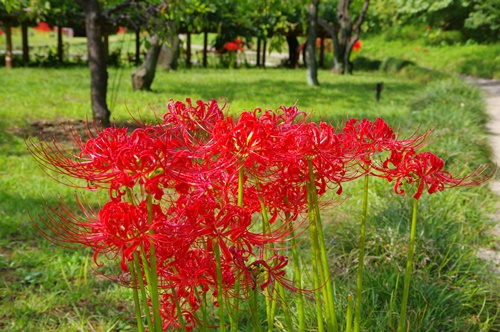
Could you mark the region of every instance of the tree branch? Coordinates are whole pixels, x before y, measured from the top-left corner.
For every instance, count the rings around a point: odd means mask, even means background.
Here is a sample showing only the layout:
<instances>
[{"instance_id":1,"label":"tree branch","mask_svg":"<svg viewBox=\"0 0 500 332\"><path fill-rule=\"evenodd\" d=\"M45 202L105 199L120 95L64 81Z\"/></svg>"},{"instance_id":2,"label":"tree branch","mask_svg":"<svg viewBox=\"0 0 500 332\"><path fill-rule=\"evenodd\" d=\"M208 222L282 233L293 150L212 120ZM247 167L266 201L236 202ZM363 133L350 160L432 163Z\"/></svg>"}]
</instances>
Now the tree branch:
<instances>
[{"instance_id":1,"label":"tree branch","mask_svg":"<svg viewBox=\"0 0 500 332\"><path fill-rule=\"evenodd\" d=\"M359 38L359 31L366 15L368 8L370 0L365 0L364 2L357 21L354 27L353 28L354 31L357 32Z\"/></svg>"},{"instance_id":2,"label":"tree branch","mask_svg":"<svg viewBox=\"0 0 500 332\"><path fill-rule=\"evenodd\" d=\"M318 17L318 21L319 25L323 27L331 36L336 35L337 32L335 26L331 25L324 19L320 17Z\"/></svg>"}]
</instances>

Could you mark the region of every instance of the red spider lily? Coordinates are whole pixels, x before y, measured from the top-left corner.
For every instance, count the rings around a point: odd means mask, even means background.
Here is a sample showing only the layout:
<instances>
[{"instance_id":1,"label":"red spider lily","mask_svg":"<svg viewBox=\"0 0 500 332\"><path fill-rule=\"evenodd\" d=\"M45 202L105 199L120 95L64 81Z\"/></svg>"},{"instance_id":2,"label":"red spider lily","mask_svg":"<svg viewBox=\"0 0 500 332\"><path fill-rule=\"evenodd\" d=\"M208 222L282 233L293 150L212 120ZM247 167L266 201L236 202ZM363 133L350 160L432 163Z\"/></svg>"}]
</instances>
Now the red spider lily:
<instances>
[{"instance_id":1,"label":"red spider lily","mask_svg":"<svg viewBox=\"0 0 500 332\"><path fill-rule=\"evenodd\" d=\"M226 42L223 47L225 50L235 52L239 49L239 45L237 43L233 42Z\"/></svg>"},{"instance_id":2,"label":"red spider lily","mask_svg":"<svg viewBox=\"0 0 500 332\"><path fill-rule=\"evenodd\" d=\"M108 202L99 213L99 217L98 221L90 225L93 233L89 235L89 239L92 243L91 247L95 249L94 259L97 265L97 256L102 252L107 254L110 253L114 256L120 253L122 257L121 264L122 270L127 271L127 267L126 262L131 260L134 252L140 247L148 248L154 243L155 234L150 233L164 217L159 205L152 205L152 222L148 224L148 213L145 201L137 207L131 204L123 202L122 203Z\"/></svg>"},{"instance_id":3,"label":"red spider lily","mask_svg":"<svg viewBox=\"0 0 500 332\"><path fill-rule=\"evenodd\" d=\"M236 39L235 37L234 44L235 42L238 46L238 50L240 51L243 51L243 48L244 44L242 39L237 37Z\"/></svg>"},{"instance_id":4,"label":"red spider lily","mask_svg":"<svg viewBox=\"0 0 500 332\"><path fill-rule=\"evenodd\" d=\"M59 208L49 208L38 228L51 241L68 246L83 245L94 249L94 261L98 265L101 257L120 260L124 272L135 253L140 251L139 264L155 270L160 297L163 327L175 330L181 327L179 314L183 318L189 331L198 323L195 316L207 291L215 298L241 296L234 289L237 279L247 294L274 286L276 282L293 291L298 291L285 276L288 257L279 254L273 246L283 247L290 234L296 231L295 236L303 230L301 214L309 211L308 192L313 177L316 192L319 196L334 187L340 195L343 183L367 174L395 181L394 190L401 195L403 183L419 183L414 196L418 200L425 189L431 194L449 187L478 184L485 180L480 169L463 178L454 178L444 170L444 162L432 153L415 153L415 149L422 145L427 133L400 140L392 129L381 118L374 121L351 119L339 133L329 124L308 122L306 115L294 107L244 112L238 118L225 116L216 101L206 102L187 100L184 102L170 100L165 114L156 124L146 125L130 133L124 128L108 128L95 134L88 130L89 138L85 143L80 136L69 133L78 153L63 148L61 144L29 141L28 148L39 163L49 170L68 177L84 180L90 190L110 189L109 201L97 212L86 207L77 198L78 214L62 203ZM255 231L255 215L270 216L263 230ZM238 195L242 187L244 200L241 204ZM223 275L220 286L217 277L219 271ZM121 279L125 284L128 274L123 273ZM220 249L220 261L214 258Z\"/></svg>"},{"instance_id":5,"label":"red spider lily","mask_svg":"<svg viewBox=\"0 0 500 332\"><path fill-rule=\"evenodd\" d=\"M132 255L140 246L147 247L153 243L158 236L150 232L157 224L162 214L159 205L153 205L153 222L148 224L148 214L145 204L141 203L138 207L127 203L108 202L97 214L92 208L86 207L77 199L80 213L76 212L63 203L56 208L48 207L45 213L45 217L39 217L45 227L36 226L47 239L59 245L66 246L77 244L92 248L94 252L94 261L98 266L98 256L103 255L111 259L121 255L121 267L123 271L128 271L126 263L132 259Z\"/></svg>"},{"instance_id":6,"label":"red spider lily","mask_svg":"<svg viewBox=\"0 0 500 332\"><path fill-rule=\"evenodd\" d=\"M182 325L180 321L179 312L175 303L174 296L168 292L164 292L160 300L161 304L161 310L160 312L162 319L163 330L166 331L173 330L171 331L183 330ZM187 309L186 300L181 298L177 298L178 304L181 309L182 317L186 331L192 331L196 326L199 322L194 313L198 308Z\"/></svg>"},{"instance_id":7,"label":"red spider lily","mask_svg":"<svg viewBox=\"0 0 500 332\"><path fill-rule=\"evenodd\" d=\"M34 30L40 32L50 32L52 30L49 25L45 22L39 22L37 26L34 27Z\"/></svg>"},{"instance_id":8,"label":"red spider lily","mask_svg":"<svg viewBox=\"0 0 500 332\"><path fill-rule=\"evenodd\" d=\"M229 159L231 163L239 167L242 161L244 167L248 169L252 167L254 163L264 164L268 161L269 155L273 148L272 132L268 132L269 126L264 126L259 120L257 116L258 108L253 112L245 112L241 114L237 122L228 117L225 122L219 121L213 131L213 139L214 143L213 150L222 160Z\"/></svg>"},{"instance_id":9,"label":"red spider lily","mask_svg":"<svg viewBox=\"0 0 500 332\"><path fill-rule=\"evenodd\" d=\"M338 186L338 193L341 192L341 182L349 180L351 176L347 174L344 166L351 157L347 156L337 136L333 127L321 121L320 125L313 123L306 123L298 125L284 133L283 154L279 156L283 165L282 169L278 171L280 174L280 178L284 181L298 185L302 185L310 180L308 162L309 159L313 163L314 172L318 194L322 195L330 185Z\"/></svg>"},{"instance_id":10,"label":"red spider lily","mask_svg":"<svg viewBox=\"0 0 500 332\"><path fill-rule=\"evenodd\" d=\"M169 127L167 133L178 132L185 142L191 142L194 144L202 144L211 133L217 121L223 120L224 116L222 111L225 107L219 108L217 101L213 100L209 103L205 103L200 100L196 101L196 106L192 105L191 99L187 98L186 103L170 100L168 104L168 108L163 117L163 121L162 125Z\"/></svg>"},{"instance_id":11,"label":"red spider lily","mask_svg":"<svg viewBox=\"0 0 500 332\"><path fill-rule=\"evenodd\" d=\"M40 224L32 218L34 225L43 236L52 243L69 248L77 248L83 246L91 247L92 241L88 238L92 231L89 225L98 220L96 211L90 207L84 205L76 195L75 198L76 202L80 211L77 212L61 200L57 207L52 207L48 205L44 211L44 215L38 215Z\"/></svg>"},{"instance_id":12,"label":"red spider lily","mask_svg":"<svg viewBox=\"0 0 500 332\"><path fill-rule=\"evenodd\" d=\"M360 51L362 47L362 44L360 40L358 40L353 44L352 49L355 53L356 52Z\"/></svg>"},{"instance_id":13,"label":"red spider lily","mask_svg":"<svg viewBox=\"0 0 500 332\"><path fill-rule=\"evenodd\" d=\"M432 153L428 152L416 153L411 149L403 153L394 152L388 160L384 163L386 178L390 181L396 179L394 187L395 192L402 195L405 191L400 187L404 181L407 183L417 183L418 187L416 192L413 197L418 200L426 188L430 195L446 188L461 186L469 186L481 184L491 177L491 174L483 177L482 174L486 169L482 166L469 175L461 178L455 178L448 172L443 170L444 166L444 161ZM388 168L389 164L393 164L394 168Z\"/></svg>"},{"instance_id":14,"label":"red spider lily","mask_svg":"<svg viewBox=\"0 0 500 332\"><path fill-rule=\"evenodd\" d=\"M277 242L285 237L286 233L281 229L264 234L251 232L250 229L253 224L251 212L239 206L228 204L213 214L205 214L198 217L199 227L203 228L203 234L209 239L213 239L220 246L221 252L221 256L228 261L233 260L229 248L231 245L246 249L251 252L253 247L262 247L267 244Z\"/></svg>"},{"instance_id":15,"label":"red spider lily","mask_svg":"<svg viewBox=\"0 0 500 332\"><path fill-rule=\"evenodd\" d=\"M173 290L179 298L185 298L192 309L200 307L200 299L202 294L207 292L211 289L215 289L217 286L215 275L216 264L214 255L207 250L193 247L186 252L177 256L159 270L159 273L165 281L165 285L162 288Z\"/></svg>"},{"instance_id":16,"label":"red spider lily","mask_svg":"<svg viewBox=\"0 0 500 332\"><path fill-rule=\"evenodd\" d=\"M262 291L277 282L284 287L290 290L298 291L296 287L286 278L284 269L288 264L288 257L276 254L266 260L261 257L253 257L253 254L243 249L239 249L235 247L231 247L230 250L232 254L237 271L238 277L241 282L241 286L245 288L248 294L258 286L261 291Z\"/></svg>"},{"instance_id":17,"label":"red spider lily","mask_svg":"<svg viewBox=\"0 0 500 332\"><path fill-rule=\"evenodd\" d=\"M353 119L348 120L343 128L343 132L339 135L345 150L352 154L354 158L359 158L362 167L366 172L371 164L374 155L384 151L403 151L407 149L415 149L421 146L429 133L428 131L421 135L414 135L407 139L401 140L397 139L396 133L384 120L378 118L373 122L363 118L363 120Z\"/></svg>"}]
</instances>

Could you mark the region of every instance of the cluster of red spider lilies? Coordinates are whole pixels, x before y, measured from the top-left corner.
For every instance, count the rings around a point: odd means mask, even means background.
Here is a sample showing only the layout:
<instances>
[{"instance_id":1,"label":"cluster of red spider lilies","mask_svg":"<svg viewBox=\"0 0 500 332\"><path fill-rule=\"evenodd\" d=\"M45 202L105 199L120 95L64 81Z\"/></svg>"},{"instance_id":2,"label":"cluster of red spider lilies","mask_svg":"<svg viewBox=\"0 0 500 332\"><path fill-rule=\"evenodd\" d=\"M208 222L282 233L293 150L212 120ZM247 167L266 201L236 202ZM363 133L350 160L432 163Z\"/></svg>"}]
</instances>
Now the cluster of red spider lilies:
<instances>
[{"instance_id":1,"label":"cluster of red spider lilies","mask_svg":"<svg viewBox=\"0 0 500 332\"><path fill-rule=\"evenodd\" d=\"M77 198L81 211L75 211L64 205L48 208L37 227L46 237L58 244L79 244L93 249L95 263L99 266L107 260L118 261L122 270L116 280L133 289L138 328L160 331L170 328L188 330L201 326L213 326L208 317L211 309L218 310L219 329L237 326L241 302L248 301L252 310L258 307L257 296L264 296L270 308L275 301L287 311L293 304L283 300L283 290L301 298L305 287L300 278L300 269L311 269L300 265L296 252L297 242L309 229L313 260L321 263L313 267L317 276L313 289L330 284L324 254L324 241L319 214L322 196L331 189L341 196L343 183L363 177L378 177L393 182L395 192L401 194L413 185L414 198L418 200L425 191L431 194L448 187L477 184L485 180L480 170L464 178L455 178L443 169L444 162L432 153L418 152L429 132L399 140L394 131L380 118L374 121L350 119L339 130L324 122L314 123L294 106L270 110L257 109L234 116L226 115L216 101L170 101L166 113L153 124L144 124L130 133L124 128L107 128L95 134L89 129L86 142L78 134L71 137L78 150L66 149L62 143L30 140L27 147L49 174L68 185L109 192L109 200L97 212ZM288 268L289 252L293 252L293 265L300 268L297 275ZM297 300L299 316L298 330L304 329L303 309ZM264 320L257 317L254 324L257 331ZM272 310L268 309L266 320L272 325ZM335 324L335 317L325 312L328 322ZM317 302L322 294L315 293Z\"/></svg>"}]
</instances>

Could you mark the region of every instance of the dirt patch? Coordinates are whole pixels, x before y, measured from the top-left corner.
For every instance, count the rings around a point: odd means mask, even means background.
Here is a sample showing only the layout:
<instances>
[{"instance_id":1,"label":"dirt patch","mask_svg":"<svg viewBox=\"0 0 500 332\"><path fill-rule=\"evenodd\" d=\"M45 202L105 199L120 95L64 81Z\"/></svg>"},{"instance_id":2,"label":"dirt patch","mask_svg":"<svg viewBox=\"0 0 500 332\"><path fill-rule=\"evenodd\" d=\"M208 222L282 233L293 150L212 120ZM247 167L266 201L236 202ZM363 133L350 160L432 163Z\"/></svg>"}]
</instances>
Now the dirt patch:
<instances>
[{"instance_id":1,"label":"dirt patch","mask_svg":"<svg viewBox=\"0 0 500 332\"><path fill-rule=\"evenodd\" d=\"M88 138L90 133L94 134L103 129L98 127L91 121L69 119L51 120L39 119L32 122L27 126L14 128L9 131L18 136L26 138L29 137L38 137L40 140L49 141L55 140L61 142L65 142L70 141L72 137L79 136L84 140ZM114 127L122 128L124 127L131 131L142 126L140 124L132 123L116 123Z\"/></svg>"},{"instance_id":2,"label":"dirt patch","mask_svg":"<svg viewBox=\"0 0 500 332\"><path fill-rule=\"evenodd\" d=\"M54 140L63 141L67 141L72 134L77 133L82 136L86 135L87 122L82 120L73 120L67 119L54 121L39 119L24 127L17 127L10 130L13 134L26 138L29 137L37 137L41 140L45 140L49 141Z\"/></svg>"}]
</instances>

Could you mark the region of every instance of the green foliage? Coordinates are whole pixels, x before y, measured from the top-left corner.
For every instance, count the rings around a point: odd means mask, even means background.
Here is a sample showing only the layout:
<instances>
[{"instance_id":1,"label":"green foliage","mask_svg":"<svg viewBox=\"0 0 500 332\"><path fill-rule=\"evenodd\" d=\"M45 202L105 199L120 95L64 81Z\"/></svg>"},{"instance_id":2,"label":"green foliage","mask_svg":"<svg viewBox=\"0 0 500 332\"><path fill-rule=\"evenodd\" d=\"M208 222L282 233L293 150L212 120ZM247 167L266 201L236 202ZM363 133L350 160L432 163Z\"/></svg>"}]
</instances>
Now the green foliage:
<instances>
[{"instance_id":1,"label":"green foliage","mask_svg":"<svg viewBox=\"0 0 500 332\"><path fill-rule=\"evenodd\" d=\"M494 38L495 34L497 39L500 32L500 0L492 0L490 1L484 1L475 3L473 10L465 21L464 27L473 31L475 35L476 39L481 40L486 36L491 36ZM484 34L482 39L480 34Z\"/></svg>"},{"instance_id":2,"label":"green foliage","mask_svg":"<svg viewBox=\"0 0 500 332\"><path fill-rule=\"evenodd\" d=\"M430 29L425 37L425 43L428 45L452 45L460 43L463 39L462 33L460 31L452 30L447 30L447 31L439 29Z\"/></svg>"},{"instance_id":3,"label":"green foliage","mask_svg":"<svg viewBox=\"0 0 500 332\"><path fill-rule=\"evenodd\" d=\"M398 40L413 41L421 39L426 34L426 30L425 26L421 25L398 25L384 31L383 35L385 41L393 41Z\"/></svg>"},{"instance_id":4,"label":"green foliage","mask_svg":"<svg viewBox=\"0 0 500 332\"><path fill-rule=\"evenodd\" d=\"M480 41L498 41L500 35L499 31L500 4L500 0L439 0L435 1L427 0L373 0L370 6L371 21L369 24L370 29L377 31L382 31L387 32L387 29L405 29L406 26L410 26L422 24L430 26L433 29L441 29L445 31L451 30L460 31L463 35L465 39L474 39ZM402 39L405 37L405 33L403 33ZM461 38L453 38L454 41Z\"/></svg>"}]
</instances>

